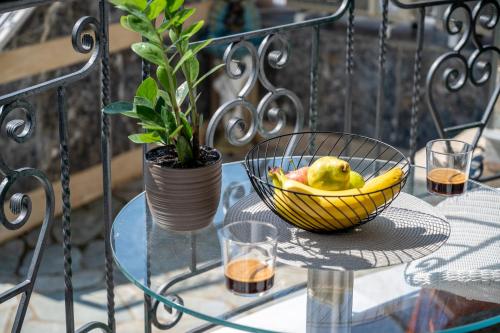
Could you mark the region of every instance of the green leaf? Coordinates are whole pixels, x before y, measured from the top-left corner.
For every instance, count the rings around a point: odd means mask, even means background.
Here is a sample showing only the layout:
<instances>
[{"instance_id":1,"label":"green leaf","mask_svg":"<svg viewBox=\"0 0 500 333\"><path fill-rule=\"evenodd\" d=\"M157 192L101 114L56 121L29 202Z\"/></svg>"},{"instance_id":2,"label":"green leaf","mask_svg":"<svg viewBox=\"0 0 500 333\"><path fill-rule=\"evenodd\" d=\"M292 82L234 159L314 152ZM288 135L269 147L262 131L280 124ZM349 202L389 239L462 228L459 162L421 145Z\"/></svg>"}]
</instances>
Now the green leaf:
<instances>
[{"instance_id":1,"label":"green leaf","mask_svg":"<svg viewBox=\"0 0 500 333\"><path fill-rule=\"evenodd\" d=\"M169 37L172 43L175 44L178 42L178 37L175 31L173 30L169 30Z\"/></svg>"},{"instance_id":2,"label":"green leaf","mask_svg":"<svg viewBox=\"0 0 500 333\"><path fill-rule=\"evenodd\" d=\"M181 105L184 101L189 92L189 88L187 82L188 81L186 81L179 86L176 91L176 97L177 105Z\"/></svg>"},{"instance_id":3,"label":"green leaf","mask_svg":"<svg viewBox=\"0 0 500 333\"><path fill-rule=\"evenodd\" d=\"M138 115L135 111L128 111L123 113L121 113L125 116L135 119L140 119Z\"/></svg>"},{"instance_id":4,"label":"green leaf","mask_svg":"<svg viewBox=\"0 0 500 333\"><path fill-rule=\"evenodd\" d=\"M199 74L199 61L195 58L197 57L192 57L187 61L188 73L187 72L190 82L196 82L197 79Z\"/></svg>"},{"instance_id":5,"label":"green leaf","mask_svg":"<svg viewBox=\"0 0 500 333\"><path fill-rule=\"evenodd\" d=\"M176 73L181 67L189 58L193 56L192 50L188 50L181 58L177 63L173 71L173 73Z\"/></svg>"},{"instance_id":6,"label":"green leaf","mask_svg":"<svg viewBox=\"0 0 500 333\"><path fill-rule=\"evenodd\" d=\"M196 8L185 8L178 12L178 13L176 16L176 22L174 22L178 25L181 25L188 19L196 12Z\"/></svg>"},{"instance_id":7,"label":"green leaf","mask_svg":"<svg viewBox=\"0 0 500 333\"><path fill-rule=\"evenodd\" d=\"M149 20L153 20L159 16L159 14L163 12L166 6L166 0L153 0L149 5L146 10L147 16Z\"/></svg>"},{"instance_id":8,"label":"green leaf","mask_svg":"<svg viewBox=\"0 0 500 333\"><path fill-rule=\"evenodd\" d=\"M176 137L180 132L183 128L183 125L181 125L177 127L169 136L170 139L175 139Z\"/></svg>"},{"instance_id":9,"label":"green leaf","mask_svg":"<svg viewBox=\"0 0 500 333\"><path fill-rule=\"evenodd\" d=\"M185 0L167 0L166 10L169 14L173 14L176 11L183 5L184 1Z\"/></svg>"},{"instance_id":10,"label":"green leaf","mask_svg":"<svg viewBox=\"0 0 500 333\"><path fill-rule=\"evenodd\" d=\"M192 138L192 128L185 114L181 112L180 115L181 120L183 127L183 133L185 137L189 140L193 139Z\"/></svg>"},{"instance_id":11,"label":"green leaf","mask_svg":"<svg viewBox=\"0 0 500 333\"><path fill-rule=\"evenodd\" d=\"M166 107L166 103L164 97L158 94L157 93L157 98L155 106L155 112L158 112L156 113L161 114L161 110Z\"/></svg>"},{"instance_id":12,"label":"green leaf","mask_svg":"<svg viewBox=\"0 0 500 333\"><path fill-rule=\"evenodd\" d=\"M119 102L114 102L104 107L102 111L107 114L122 114L126 112L129 112L133 110L134 106L132 103L124 101L117 101Z\"/></svg>"},{"instance_id":13,"label":"green leaf","mask_svg":"<svg viewBox=\"0 0 500 333\"><path fill-rule=\"evenodd\" d=\"M149 130L161 131L165 131L166 130L165 127L164 127L152 122L145 121L143 122L137 123L143 128Z\"/></svg>"},{"instance_id":14,"label":"green leaf","mask_svg":"<svg viewBox=\"0 0 500 333\"><path fill-rule=\"evenodd\" d=\"M147 4L147 0L110 0L108 1L116 6L133 7L142 10L146 9Z\"/></svg>"},{"instance_id":15,"label":"green leaf","mask_svg":"<svg viewBox=\"0 0 500 333\"><path fill-rule=\"evenodd\" d=\"M154 26L152 24L149 20L145 20L133 15L129 15L127 16L121 16L120 21L121 25L128 30L139 33L156 45L158 45L162 42L155 30Z\"/></svg>"},{"instance_id":16,"label":"green leaf","mask_svg":"<svg viewBox=\"0 0 500 333\"><path fill-rule=\"evenodd\" d=\"M169 83L167 70L162 66L158 66L157 71L156 70L157 77L160 82L166 90L170 90L170 88L171 88Z\"/></svg>"},{"instance_id":17,"label":"green leaf","mask_svg":"<svg viewBox=\"0 0 500 333\"><path fill-rule=\"evenodd\" d=\"M187 38L189 38L193 36L195 34L203 27L205 21L201 20L193 24L186 29L182 32L182 36L187 36Z\"/></svg>"},{"instance_id":18,"label":"green leaf","mask_svg":"<svg viewBox=\"0 0 500 333\"><path fill-rule=\"evenodd\" d=\"M157 28L157 32L160 34L164 33L164 32L172 27L174 22L171 20L166 20Z\"/></svg>"},{"instance_id":19,"label":"green leaf","mask_svg":"<svg viewBox=\"0 0 500 333\"><path fill-rule=\"evenodd\" d=\"M142 121L150 122L160 125L158 126L163 126L163 121L161 117L161 115L151 108L148 107L143 105L136 105L136 112L139 117Z\"/></svg>"},{"instance_id":20,"label":"green leaf","mask_svg":"<svg viewBox=\"0 0 500 333\"><path fill-rule=\"evenodd\" d=\"M182 136L180 136L177 141L176 144L176 149L179 161L183 164L187 164L191 162L193 159L193 155L192 148L186 138Z\"/></svg>"},{"instance_id":21,"label":"green leaf","mask_svg":"<svg viewBox=\"0 0 500 333\"><path fill-rule=\"evenodd\" d=\"M139 18L140 18L143 20L147 20L147 16L143 13L143 11L136 7L132 6L116 6L116 8L120 9Z\"/></svg>"},{"instance_id":22,"label":"green leaf","mask_svg":"<svg viewBox=\"0 0 500 333\"><path fill-rule=\"evenodd\" d=\"M194 45L191 50L192 50L193 55L195 55L210 44L212 43L213 39L209 39L201 43Z\"/></svg>"},{"instance_id":23,"label":"green leaf","mask_svg":"<svg viewBox=\"0 0 500 333\"><path fill-rule=\"evenodd\" d=\"M151 109L153 109L153 104L147 99L143 97L139 96L135 96L134 99L134 110L139 105L145 106Z\"/></svg>"},{"instance_id":24,"label":"green leaf","mask_svg":"<svg viewBox=\"0 0 500 333\"><path fill-rule=\"evenodd\" d=\"M163 101L164 99L165 105L171 107L170 98L166 91L162 90L158 90L157 94L159 99L160 97Z\"/></svg>"},{"instance_id":25,"label":"green leaf","mask_svg":"<svg viewBox=\"0 0 500 333\"><path fill-rule=\"evenodd\" d=\"M200 83L204 81L207 77L211 75L217 71L221 68L225 66L225 64L219 64L206 73L200 78L198 79L194 85L194 87L198 86Z\"/></svg>"},{"instance_id":26,"label":"green leaf","mask_svg":"<svg viewBox=\"0 0 500 333\"><path fill-rule=\"evenodd\" d=\"M140 84L136 92L136 96L145 98L151 102L153 105L156 101L157 94L158 88L156 82L153 78L149 77L148 77Z\"/></svg>"},{"instance_id":27,"label":"green leaf","mask_svg":"<svg viewBox=\"0 0 500 333\"><path fill-rule=\"evenodd\" d=\"M175 117L172 111L166 110L168 109L163 109L161 113L161 116L164 123L164 125L168 133L170 133L174 132L177 126Z\"/></svg>"},{"instance_id":28,"label":"green leaf","mask_svg":"<svg viewBox=\"0 0 500 333\"><path fill-rule=\"evenodd\" d=\"M161 48L153 44L145 42L136 43L132 44L132 50L141 57L150 62L155 64L159 66L162 65L164 60L163 55Z\"/></svg>"},{"instance_id":29,"label":"green leaf","mask_svg":"<svg viewBox=\"0 0 500 333\"><path fill-rule=\"evenodd\" d=\"M161 137L156 133L140 133L138 134L133 134L127 137L132 141L132 142L140 144L147 143L160 143L161 141Z\"/></svg>"}]
</instances>

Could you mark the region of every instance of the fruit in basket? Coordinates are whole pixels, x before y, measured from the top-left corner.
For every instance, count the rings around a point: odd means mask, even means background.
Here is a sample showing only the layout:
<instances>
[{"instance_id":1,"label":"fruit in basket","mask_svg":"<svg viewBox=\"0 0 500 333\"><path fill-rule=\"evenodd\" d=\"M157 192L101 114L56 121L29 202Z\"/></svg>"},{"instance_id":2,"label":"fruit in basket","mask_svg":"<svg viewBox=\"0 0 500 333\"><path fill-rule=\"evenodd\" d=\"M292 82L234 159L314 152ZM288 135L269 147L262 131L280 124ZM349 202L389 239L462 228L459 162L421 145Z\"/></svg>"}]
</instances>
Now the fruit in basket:
<instances>
[{"instance_id":1,"label":"fruit in basket","mask_svg":"<svg viewBox=\"0 0 500 333\"><path fill-rule=\"evenodd\" d=\"M375 212L377 208L381 206L398 194L401 189L401 184L404 174L401 168L394 168L379 176L367 181L363 187L339 191L328 191L316 189L293 180L288 179L280 168L270 169L269 173L275 187L274 194L274 203L278 211L291 222L300 227L307 230L324 230L326 225L328 230L341 230L357 224L363 219Z\"/></svg>"},{"instance_id":2,"label":"fruit in basket","mask_svg":"<svg viewBox=\"0 0 500 333\"><path fill-rule=\"evenodd\" d=\"M291 171L286 174L286 177L289 179L297 181L306 185L308 185L308 181L307 176L309 167L303 167L296 170Z\"/></svg>"},{"instance_id":3,"label":"fruit in basket","mask_svg":"<svg viewBox=\"0 0 500 333\"><path fill-rule=\"evenodd\" d=\"M360 188L364 186L366 184L362 175L356 172L351 170L349 180L349 189Z\"/></svg>"},{"instance_id":4,"label":"fruit in basket","mask_svg":"<svg viewBox=\"0 0 500 333\"><path fill-rule=\"evenodd\" d=\"M342 160L336 157L326 156L318 159L310 166L307 173L308 183L311 187L322 190L334 191L347 189L349 186L350 167L348 162Z\"/></svg>"}]
</instances>

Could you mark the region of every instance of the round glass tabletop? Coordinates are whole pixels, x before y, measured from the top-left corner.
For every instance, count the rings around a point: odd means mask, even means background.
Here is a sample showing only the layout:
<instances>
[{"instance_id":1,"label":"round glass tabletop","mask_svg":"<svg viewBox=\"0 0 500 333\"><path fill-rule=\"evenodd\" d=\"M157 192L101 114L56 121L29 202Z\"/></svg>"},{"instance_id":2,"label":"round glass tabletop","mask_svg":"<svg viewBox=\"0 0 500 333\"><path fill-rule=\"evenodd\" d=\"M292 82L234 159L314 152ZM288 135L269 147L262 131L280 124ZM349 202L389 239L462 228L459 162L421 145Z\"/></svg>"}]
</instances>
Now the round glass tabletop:
<instances>
[{"instance_id":1,"label":"round glass tabletop","mask_svg":"<svg viewBox=\"0 0 500 333\"><path fill-rule=\"evenodd\" d=\"M330 332L334 330L344 332L427 332L431 331L466 332L482 329L497 331L500 327L500 191L469 180L467 194L459 197L447 198L428 194L425 182L425 169L413 167L404 191L438 207L446 216L451 225L452 234L443 255L434 258L432 253L417 265L402 264L384 268L347 272L310 269L278 265L275 277L275 284L269 293L260 297L240 297L226 290L222 267L218 231L228 210L239 200L254 192L241 162L223 164L222 191L219 209L212 225L196 232L176 233L157 227L147 213L144 193L136 197L123 208L117 216L112 227L112 247L116 263L125 276L153 299L154 312L161 304L169 310L171 322L162 322L160 316L153 316L156 326L182 325L182 319L177 323L182 313L200 318L198 329L208 330L218 325L223 326L216 332L224 332L229 328L252 332Z\"/></svg>"}]
</instances>

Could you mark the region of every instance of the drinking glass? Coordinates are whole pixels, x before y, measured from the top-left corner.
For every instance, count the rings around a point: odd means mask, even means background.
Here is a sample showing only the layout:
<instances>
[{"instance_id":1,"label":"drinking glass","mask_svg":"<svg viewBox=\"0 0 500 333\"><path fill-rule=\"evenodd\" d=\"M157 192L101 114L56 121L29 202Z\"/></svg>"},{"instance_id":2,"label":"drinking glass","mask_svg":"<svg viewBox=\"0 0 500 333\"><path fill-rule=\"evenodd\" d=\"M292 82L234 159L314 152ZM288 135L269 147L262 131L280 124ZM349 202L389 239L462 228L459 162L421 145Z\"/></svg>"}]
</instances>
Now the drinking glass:
<instances>
[{"instance_id":1,"label":"drinking glass","mask_svg":"<svg viewBox=\"0 0 500 333\"><path fill-rule=\"evenodd\" d=\"M427 188L429 192L441 195L449 196L454 195L463 194L466 190L473 150L470 144L457 140L450 140L441 139L428 142L426 147L427 161Z\"/></svg>"},{"instance_id":2,"label":"drinking glass","mask_svg":"<svg viewBox=\"0 0 500 333\"><path fill-rule=\"evenodd\" d=\"M273 225L266 223L254 221L242 221L231 223L222 228L220 234L226 284L227 288L232 292L238 295L247 296L259 296L271 289L274 283L277 239L277 230Z\"/></svg>"}]
</instances>

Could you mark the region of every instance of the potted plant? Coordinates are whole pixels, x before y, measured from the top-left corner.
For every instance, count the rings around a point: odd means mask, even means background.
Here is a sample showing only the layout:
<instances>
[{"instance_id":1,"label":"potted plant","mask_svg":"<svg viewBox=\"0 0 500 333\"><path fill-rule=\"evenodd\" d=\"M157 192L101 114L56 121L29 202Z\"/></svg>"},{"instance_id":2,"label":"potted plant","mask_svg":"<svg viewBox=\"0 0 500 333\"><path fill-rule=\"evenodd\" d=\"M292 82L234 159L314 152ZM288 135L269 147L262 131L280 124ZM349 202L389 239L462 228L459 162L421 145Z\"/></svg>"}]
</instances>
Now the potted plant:
<instances>
[{"instance_id":1,"label":"potted plant","mask_svg":"<svg viewBox=\"0 0 500 333\"><path fill-rule=\"evenodd\" d=\"M139 33L144 41L132 44L131 48L136 54L156 67L156 73L147 78L138 86L133 102L115 102L105 107L103 111L108 114L120 114L136 119L144 131L129 136L130 141L140 144L155 144L146 154L145 184L147 199L154 221L160 225L173 230L195 230L210 224L217 210L220 195L221 179L221 154L216 149L200 145L199 136L202 120L196 108L197 95L196 88L208 76L218 70L221 66L214 67L204 75L200 75L197 54L211 43L211 39L191 46L189 39L203 27L204 21L197 21L186 27L185 23L196 9L183 7L184 0L109 0L118 8L126 12L121 18L121 25L125 28Z\"/></svg>"}]
</instances>

